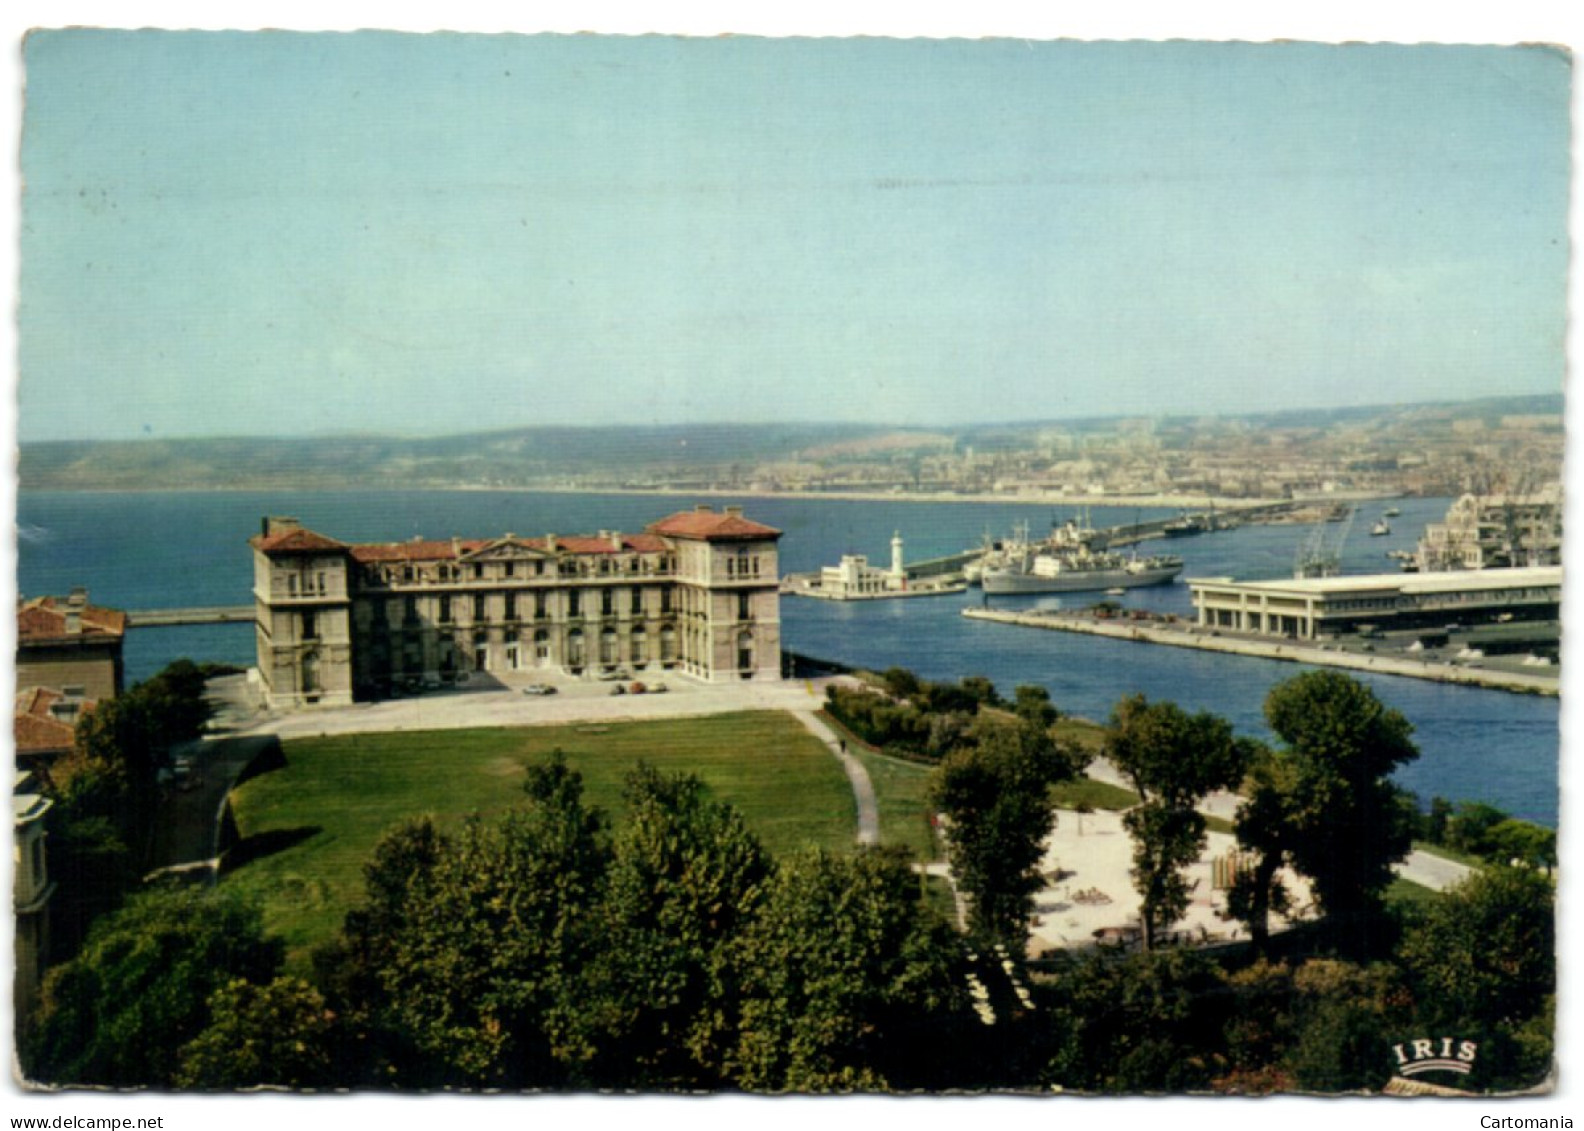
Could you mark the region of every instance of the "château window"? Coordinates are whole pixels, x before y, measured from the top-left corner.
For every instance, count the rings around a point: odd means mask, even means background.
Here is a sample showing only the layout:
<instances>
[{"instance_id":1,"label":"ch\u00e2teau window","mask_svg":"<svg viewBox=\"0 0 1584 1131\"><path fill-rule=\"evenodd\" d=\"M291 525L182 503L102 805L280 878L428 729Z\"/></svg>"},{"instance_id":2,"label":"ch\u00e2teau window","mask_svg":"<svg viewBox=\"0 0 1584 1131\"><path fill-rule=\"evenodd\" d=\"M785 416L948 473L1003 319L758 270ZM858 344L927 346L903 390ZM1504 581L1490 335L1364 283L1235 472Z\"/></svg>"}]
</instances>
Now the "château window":
<instances>
[{"instance_id":1,"label":"ch\u00e2teau window","mask_svg":"<svg viewBox=\"0 0 1584 1131\"><path fill-rule=\"evenodd\" d=\"M581 596L580 591L574 589L568 592L568 612L570 616L575 617L580 616Z\"/></svg>"},{"instance_id":2,"label":"ch\u00e2teau window","mask_svg":"<svg viewBox=\"0 0 1584 1131\"><path fill-rule=\"evenodd\" d=\"M294 598L297 594L297 579L296 575L289 575L286 580L287 582L287 595Z\"/></svg>"},{"instance_id":3,"label":"ch\u00e2teau window","mask_svg":"<svg viewBox=\"0 0 1584 1131\"><path fill-rule=\"evenodd\" d=\"M643 593L641 589L635 587L631 591L631 611L633 615L641 615L643 612Z\"/></svg>"},{"instance_id":4,"label":"ch\u00e2teau window","mask_svg":"<svg viewBox=\"0 0 1584 1131\"><path fill-rule=\"evenodd\" d=\"M516 607L516 594L507 592L504 596L504 616L507 621L511 621L515 620L517 616Z\"/></svg>"},{"instance_id":5,"label":"ch\u00e2teau window","mask_svg":"<svg viewBox=\"0 0 1584 1131\"><path fill-rule=\"evenodd\" d=\"M483 594L475 594L473 600L473 617L475 621L483 621L487 619L487 597Z\"/></svg>"},{"instance_id":6,"label":"ch\u00e2teau window","mask_svg":"<svg viewBox=\"0 0 1584 1131\"><path fill-rule=\"evenodd\" d=\"M439 597L438 612L438 621L443 624L450 623L451 619L451 599L449 595L443 595Z\"/></svg>"},{"instance_id":7,"label":"ch\u00e2teau window","mask_svg":"<svg viewBox=\"0 0 1584 1131\"><path fill-rule=\"evenodd\" d=\"M473 579L477 580L482 579L484 575L484 567L482 563L473 563L472 570Z\"/></svg>"},{"instance_id":8,"label":"ch\u00e2teau window","mask_svg":"<svg viewBox=\"0 0 1584 1131\"><path fill-rule=\"evenodd\" d=\"M317 638L316 616L312 610L301 613L301 640L313 640Z\"/></svg>"},{"instance_id":9,"label":"ch\u00e2teau window","mask_svg":"<svg viewBox=\"0 0 1584 1131\"><path fill-rule=\"evenodd\" d=\"M534 593L534 617L541 620L547 616L547 598L545 593L541 592Z\"/></svg>"},{"instance_id":10,"label":"ch\u00e2teau window","mask_svg":"<svg viewBox=\"0 0 1584 1131\"><path fill-rule=\"evenodd\" d=\"M748 620L751 616L751 603L750 599L751 595L747 592L740 592L737 594L738 602L737 620Z\"/></svg>"},{"instance_id":11,"label":"ch\u00e2teau window","mask_svg":"<svg viewBox=\"0 0 1584 1131\"><path fill-rule=\"evenodd\" d=\"M601 609L602 615L609 616L613 615L615 611L615 598L614 591L608 589L604 589L601 595Z\"/></svg>"},{"instance_id":12,"label":"ch\u00e2teau window","mask_svg":"<svg viewBox=\"0 0 1584 1131\"><path fill-rule=\"evenodd\" d=\"M504 577L514 577L515 563L508 561L504 563Z\"/></svg>"}]
</instances>

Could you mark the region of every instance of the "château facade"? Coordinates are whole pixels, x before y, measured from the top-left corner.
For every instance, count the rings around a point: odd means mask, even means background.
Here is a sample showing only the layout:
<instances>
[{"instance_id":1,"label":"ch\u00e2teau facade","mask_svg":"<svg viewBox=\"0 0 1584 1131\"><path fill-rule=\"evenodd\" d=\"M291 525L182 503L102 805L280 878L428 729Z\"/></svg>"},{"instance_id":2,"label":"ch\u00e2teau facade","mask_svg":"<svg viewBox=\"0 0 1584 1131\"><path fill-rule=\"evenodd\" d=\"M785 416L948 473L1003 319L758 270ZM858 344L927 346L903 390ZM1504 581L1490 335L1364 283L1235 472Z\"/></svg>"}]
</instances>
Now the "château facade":
<instances>
[{"instance_id":1,"label":"ch\u00e2teau facade","mask_svg":"<svg viewBox=\"0 0 1584 1131\"><path fill-rule=\"evenodd\" d=\"M268 703L275 707L342 704L383 695L409 681L453 683L468 673L507 674L551 669L582 678L615 671L680 673L708 682L780 679L781 667L777 543L782 532L744 518L740 507L700 507L652 523L641 533L602 531L595 535L524 537L509 533L496 539L347 544L302 527L295 519L269 517L253 540L258 669Z\"/></svg>"}]
</instances>

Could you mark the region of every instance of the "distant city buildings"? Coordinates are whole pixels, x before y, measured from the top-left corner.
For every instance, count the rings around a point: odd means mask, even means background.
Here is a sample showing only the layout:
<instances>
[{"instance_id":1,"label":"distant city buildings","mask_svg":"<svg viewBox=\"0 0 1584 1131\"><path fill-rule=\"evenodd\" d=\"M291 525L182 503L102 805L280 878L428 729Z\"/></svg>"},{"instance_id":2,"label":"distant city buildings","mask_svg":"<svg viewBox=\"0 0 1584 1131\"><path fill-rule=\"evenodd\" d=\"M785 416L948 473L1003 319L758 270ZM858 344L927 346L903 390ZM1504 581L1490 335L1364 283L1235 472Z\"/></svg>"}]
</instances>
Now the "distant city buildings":
<instances>
[{"instance_id":1,"label":"distant city buildings","mask_svg":"<svg viewBox=\"0 0 1584 1131\"><path fill-rule=\"evenodd\" d=\"M641 534L601 531L595 535L523 537L510 533L495 539L344 544L285 518L269 518L253 540L258 668L267 700L274 707L344 704L389 693L414 681L448 683L483 674L555 669L577 677L616 672L675 672L710 682L781 678L777 530L745 518L740 507L701 507L653 522Z\"/></svg>"}]
</instances>

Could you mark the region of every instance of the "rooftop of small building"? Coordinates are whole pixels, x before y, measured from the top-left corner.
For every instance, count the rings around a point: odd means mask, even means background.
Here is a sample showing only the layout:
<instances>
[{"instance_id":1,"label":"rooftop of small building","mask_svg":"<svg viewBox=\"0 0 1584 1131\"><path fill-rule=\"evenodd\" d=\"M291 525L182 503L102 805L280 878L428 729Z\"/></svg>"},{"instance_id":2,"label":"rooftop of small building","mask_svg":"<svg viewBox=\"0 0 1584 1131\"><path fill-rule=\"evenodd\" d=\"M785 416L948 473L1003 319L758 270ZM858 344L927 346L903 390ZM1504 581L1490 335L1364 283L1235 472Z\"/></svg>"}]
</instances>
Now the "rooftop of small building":
<instances>
[{"instance_id":1,"label":"rooftop of small building","mask_svg":"<svg viewBox=\"0 0 1584 1131\"><path fill-rule=\"evenodd\" d=\"M88 604L86 590L78 589L67 599L48 596L19 600L17 610L19 644L39 643L58 640L92 638L121 638L126 631L126 615L122 611ZM74 613L78 618L78 628L74 632L70 626L70 618Z\"/></svg>"},{"instance_id":2,"label":"rooftop of small building","mask_svg":"<svg viewBox=\"0 0 1584 1131\"><path fill-rule=\"evenodd\" d=\"M95 701L86 699L69 699L63 691L55 688L35 686L19 689L15 697L13 728L16 752L20 754L38 754L71 748L77 719L95 707ZM63 703L75 704L75 712L68 718L57 713L56 706Z\"/></svg>"},{"instance_id":3,"label":"rooftop of small building","mask_svg":"<svg viewBox=\"0 0 1584 1131\"><path fill-rule=\"evenodd\" d=\"M1254 591L1323 596L1368 592L1393 592L1405 595L1456 592L1491 591L1562 585L1562 566L1533 566L1507 569L1385 573L1381 574L1240 581L1227 577L1189 578L1186 582L1193 587L1230 586Z\"/></svg>"}]
</instances>

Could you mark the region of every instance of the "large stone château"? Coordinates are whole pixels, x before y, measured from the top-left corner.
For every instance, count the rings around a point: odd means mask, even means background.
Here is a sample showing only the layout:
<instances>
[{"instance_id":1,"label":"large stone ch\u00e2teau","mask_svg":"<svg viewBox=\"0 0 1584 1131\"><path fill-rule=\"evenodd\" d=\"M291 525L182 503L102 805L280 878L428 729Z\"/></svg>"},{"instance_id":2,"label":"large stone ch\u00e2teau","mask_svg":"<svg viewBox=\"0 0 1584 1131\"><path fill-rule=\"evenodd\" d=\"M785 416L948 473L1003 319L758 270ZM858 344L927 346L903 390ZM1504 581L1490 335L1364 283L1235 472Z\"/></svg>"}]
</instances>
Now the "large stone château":
<instances>
[{"instance_id":1,"label":"large stone ch\u00e2teau","mask_svg":"<svg viewBox=\"0 0 1584 1131\"><path fill-rule=\"evenodd\" d=\"M346 544L305 528L294 519L269 517L254 539L257 650L259 675L270 706L342 705L383 694L412 680L454 682L466 673L510 673L546 668L585 678L622 669L634 673L674 672L709 682L780 679L781 670L777 542L782 532L744 518L740 507L700 507L651 523L642 534L601 531L597 535L524 537L509 533L495 539Z\"/></svg>"}]
</instances>

